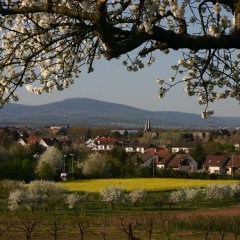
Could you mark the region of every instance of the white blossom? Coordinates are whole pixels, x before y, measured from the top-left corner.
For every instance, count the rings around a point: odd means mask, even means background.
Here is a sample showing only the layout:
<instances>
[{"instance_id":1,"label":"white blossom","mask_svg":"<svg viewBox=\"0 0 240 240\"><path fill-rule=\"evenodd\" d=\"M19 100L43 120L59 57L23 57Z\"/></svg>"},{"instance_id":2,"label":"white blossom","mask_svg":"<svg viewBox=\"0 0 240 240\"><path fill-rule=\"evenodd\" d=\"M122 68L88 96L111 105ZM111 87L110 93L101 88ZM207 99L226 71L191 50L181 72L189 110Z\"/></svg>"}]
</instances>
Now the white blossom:
<instances>
[{"instance_id":1,"label":"white blossom","mask_svg":"<svg viewBox=\"0 0 240 240\"><path fill-rule=\"evenodd\" d=\"M11 191L9 195L9 200L8 204L11 211L15 210L21 206L27 207L27 208L31 209L35 209L41 206L45 206L44 207L52 205L55 201L59 200L60 201L63 199L66 189L57 184L53 182L47 181L37 180L30 182L27 186L26 184L24 188Z\"/></svg>"},{"instance_id":2,"label":"white blossom","mask_svg":"<svg viewBox=\"0 0 240 240\"><path fill-rule=\"evenodd\" d=\"M101 197L102 201L103 202L110 205L112 207L116 204L122 203L125 202L125 198L126 198L124 191L124 189L120 186L116 186L112 185L114 186L109 186L105 188L101 191L99 193Z\"/></svg>"},{"instance_id":3,"label":"white blossom","mask_svg":"<svg viewBox=\"0 0 240 240\"><path fill-rule=\"evenodd\" d=\"M20 204L22 204L25 199L26 194L24 189L19 189L15 190L11 192L10 191L9 197L8 208L13 211L14 210L18 209L18 206L19 208Z\"/></svg>"},{"instance_id":4,"label":"white blossom","mask_svg":"<svg viewBox=\"0 0 240 240\"><path fill-rule=\"evenodd\" d=\"M235 17L227 2L221 3L215 0L214 4L210 1L170 0L159 1L155 0L143 1L141 7L139 1L131 1L127 4L123 1L115 0L111 1L75 0L53 0L54 13L49 13L46 6L50 2L45 0L19 0L15 1L4 1L4 8L8 9L11 14L2 14L0 22L1 35L0 39L2 49L0 59L0 104L12 101L17 101L18 97L14 90L24 85L27 91L36 94L49 93L56 90L61 91L70 86L79 76L82 69L86 69L89 73L94 71L94 63L103 56L107 59L119 58L124 52L126 57L123 62L128 71L135 72L147 66L155 65L155 58L163 55L155 55L156 50L167 55L171 49L177 50L181 48L168 41L158 41L158 36L162 31L177 38L180 30L186 28L189 39L196 39L200 37L208 37L213 41L225 35L231 38L235 30ZM169 64L175 73L167 77L170 81L160 82L159 97L163 97L173 87L182 81L184 91L189 95L199 97L199 104L207 104L219 99L223 99L230 96L239 99L238 89L234 88L236 84L240 79L239 60L239 54L224 48L209 53L208 49L197 50L197 46L194 51L189 49L183 49L180 58L176 64ZM23 11L30 7L35 7L40 11L23 14L12 14L15 8ZM105 25L99 24L105 18L106 25L112 29L105 34ZM104 10L103 19L98 14L100 10ZM129 44L130 39L137 43L134 50L134 44ZM226 81L217 81L224 77ZM139 61L140 57L147 60ZM181 32L183 39L185 34ZM209 116L209 112L203 115ZM132 45L133 48L126 49Z\"/></svg>"},{"instance_id":5,"label":"white blossom","mask_svg":"<svg viewBox=\"0 0 240 240\"><path fill-rule=\"evenodd\" d=\"M136 205L138 203L142 201L146 198L146 194L145 190L141 189L137 189L133 190L132 192L130 192L128 196L131 202L132 203Z\"/></svg>"},{"instance_id":6,"label":"white blossom","mask_svg":"<svg viewBox=\"0 0 240 240\"><path fill-rule=\"evenodd\" d=\"M170 193L169 198L169 202L176 204L177 203L183 203L186 199L186 192L184 188L179 188L179 189Z\"/></svg>"},{"instance_id":7,"label":"white blossom","mask_svg":"<svg viewBox=\"0 0 240 240\"><path fill-rule=\"evenodd\" d=\"M204 111L201 113L201 117L204 119L205 119L214 114L214 111L212 110L207 110L209 111Z\"/></svg>"},{"instance_id":8,"label":"white blossom","mask_svg":"<svg viewBox=\"0 0 240 240\"><path fill-rule=\"evenodd\" d=\"M80 196L76 193L70 193L72 194L67 194L66 197L66 202L68 205L69 209L74 209L76 206L80 201Z\"/></svg>"},{"instance_id":9,"label":"white blossom","mask_svg":"<svg viewBox=\"0 0 240 240\"><path fill-rule=\"evenodd\" d=\"M162 79L158 78L156 81L156 83L161 84L159 85L163 85L165 81Z\"/></svg>"},{"instance_id":10,"label":"white blossom","mask_svg":"<svg viewBox=\"0 0 240 240\"><path fill-rule=\"evenodd\" d=\"M129 8L132 12L134 12L138 11L138 5L132 4L134 5L130 5Z\"/></svg>"},{"instance_id":11,"label":"white blossom","mask_svg":"<svg viewBox=\"0 0 240 240\"><path fill-rule=\"evenodd\" d=\"M221 11L221 7L219 3L217 3L213 5L213 9L216 14L219 14Z\"/></svg>"}]
</instances>

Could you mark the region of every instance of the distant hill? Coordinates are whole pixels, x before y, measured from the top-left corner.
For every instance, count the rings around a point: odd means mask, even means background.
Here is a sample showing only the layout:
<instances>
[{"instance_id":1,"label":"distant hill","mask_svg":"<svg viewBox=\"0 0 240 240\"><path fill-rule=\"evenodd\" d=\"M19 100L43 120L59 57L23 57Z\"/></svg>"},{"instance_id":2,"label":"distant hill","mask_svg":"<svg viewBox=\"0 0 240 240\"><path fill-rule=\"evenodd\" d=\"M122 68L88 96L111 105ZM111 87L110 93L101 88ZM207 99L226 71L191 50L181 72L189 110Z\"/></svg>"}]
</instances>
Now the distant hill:
<instances>
[{"instance_id":1,"label":"distant hill","mask_svg":"<svg viewBox=\"0 0 240 240\"><path fill-rule=\"evenodd\" d=\"M178 128L182 127L193 128L220 127L236 127L240 126L240 118L236 117L211 117L210 120L204 120L198 114L164 111L151 111L143 110L125 105L84 98L75 98L53 103L36 106L32 106L17 104L9 104L0 110L0 126L23 124L21 125L41 126L55 124L70 124L104 126L139 127L143 127L147 118L150 118L152 125L157 127L172 128Z\"/></svg>"}]
</instances>

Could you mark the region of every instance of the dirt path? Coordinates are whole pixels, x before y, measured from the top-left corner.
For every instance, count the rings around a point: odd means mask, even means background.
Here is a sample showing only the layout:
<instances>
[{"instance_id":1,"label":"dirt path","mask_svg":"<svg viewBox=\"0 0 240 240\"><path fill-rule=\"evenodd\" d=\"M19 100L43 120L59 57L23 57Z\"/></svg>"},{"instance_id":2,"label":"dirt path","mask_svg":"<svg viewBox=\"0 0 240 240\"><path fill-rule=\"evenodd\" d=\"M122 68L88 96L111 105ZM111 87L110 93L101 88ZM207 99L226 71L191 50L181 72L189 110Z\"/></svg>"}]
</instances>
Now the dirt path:
<instances>
[{"instance_id":1,"label":"dirt path","mask_svg":"<svg viewBox=\"0 0 240 240\"><path fill-rule=\"evenodd\" d=\"M199 209L191 211L175 211L163 213L165 214L163 215L168 214L166 215L176 216L177 218L181 218L193 216L236 216L240 215L240 205L235 205L235 206L224 208L215 208Z\"/></svg>"}]
</instances>

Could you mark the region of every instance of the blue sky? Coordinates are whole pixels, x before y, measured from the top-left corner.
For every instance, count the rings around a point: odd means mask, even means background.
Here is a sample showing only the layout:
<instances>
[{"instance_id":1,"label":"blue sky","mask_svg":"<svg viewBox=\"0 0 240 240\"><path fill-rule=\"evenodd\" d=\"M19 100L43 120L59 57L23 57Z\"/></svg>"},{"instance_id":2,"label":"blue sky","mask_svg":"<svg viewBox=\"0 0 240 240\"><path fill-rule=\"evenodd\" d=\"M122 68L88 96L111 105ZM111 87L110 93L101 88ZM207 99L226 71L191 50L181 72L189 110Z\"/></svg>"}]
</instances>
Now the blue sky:
<instances>
[{"instance_id":1,"label":"blue sky","mask_svg":"<svg viewBox=\"0 0 240 240\"><path fill-rule=\"evenodd\" d=\"M107 61L103 59L96 62L94 66L95 70L93 73L87 74L85 69L82 71L80 79L76 79L74 84L64 91L60 92L56 91L50 94L36 95L27 92L24 87L18 91L20 101L17 103L31 105L39 105L71 98L84 97L111 102L123 104L136 107L142 109L154 111L176 111L194 113L200 114L204 110L204 106L199 106L198 102L196 97L190 97L186 96L183 90L184 86L180 85L176 87L163 99L158 98L158 93L159 85L156 84L156 79L159 77L168 79L171 75L171 65L177 62L178 58L179 58L175 51L175 54L165 55L157 53L156 57L156 61L151 67L147 67L137 72L128 72L125 66L122 65L122 60L117 60ZM240 104L235 100L223 100L209 107L213 108L216 116L240 116Z\"/></svg>"}]
</instances>

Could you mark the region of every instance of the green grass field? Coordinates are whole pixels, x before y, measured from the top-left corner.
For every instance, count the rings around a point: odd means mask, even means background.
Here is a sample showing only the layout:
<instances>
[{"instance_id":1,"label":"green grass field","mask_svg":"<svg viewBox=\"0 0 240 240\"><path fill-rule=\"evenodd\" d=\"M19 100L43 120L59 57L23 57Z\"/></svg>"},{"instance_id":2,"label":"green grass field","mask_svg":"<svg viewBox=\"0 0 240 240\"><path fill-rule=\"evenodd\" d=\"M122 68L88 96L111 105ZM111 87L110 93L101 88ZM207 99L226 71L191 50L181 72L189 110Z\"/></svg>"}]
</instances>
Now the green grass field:
<instances>
[{"instance_id":1,"label":"green grass field","mask_svg":"<svg viewBox=\"0 0 240 240\"><path fill-rule=\"evenodd\" d=\"M240 180L203 180L195 179L197 180L187 179L182 179L160 178L134 178L130 179L112 179L82 180L70 181L59 183L70 191L96 192L100 191L106 187L111 185L115 185L122 186L125 190L130 191L136 189L144 189L147 191L155 191L168 190L175 189L181 187L198 187L198 186L202 187L206 186L210 184L227 184L240 183Z\"/></svg>"}]
</instances>

